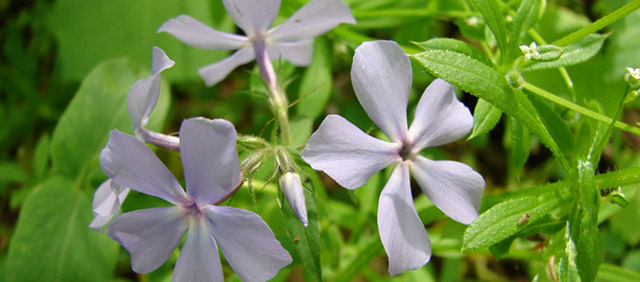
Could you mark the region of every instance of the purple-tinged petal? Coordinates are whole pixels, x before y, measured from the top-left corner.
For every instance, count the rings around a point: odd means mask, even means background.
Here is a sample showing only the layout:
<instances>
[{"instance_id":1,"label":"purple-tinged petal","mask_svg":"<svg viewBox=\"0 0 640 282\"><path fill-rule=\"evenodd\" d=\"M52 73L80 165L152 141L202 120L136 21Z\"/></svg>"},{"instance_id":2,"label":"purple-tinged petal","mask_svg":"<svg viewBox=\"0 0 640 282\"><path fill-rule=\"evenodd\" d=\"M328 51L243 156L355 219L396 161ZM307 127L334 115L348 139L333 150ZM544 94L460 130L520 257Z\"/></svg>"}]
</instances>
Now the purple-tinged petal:
<instances>
[{"instance_id":1,"label":"purple-tinged petal","mask_svg":"<svg viewBox=\"0 0 640 282\"><path fill-rule=\"evenodd\" d=\"M416 109L414 120L409 130L410 135L414 143L414 149L418 151L426 147L437 146L451 142L461 138L467 134L473 127L473 118L468 108L457 99L452 85L441 79L436 79L427 88L424 92L420 100Z\"/></svg>"},{"instance_id":2,"label":"purple-tinged petal","mask_svg":"<svg viewBox=\"0 0 640 282\"><path fill-rule=\"evenodd\" d=\"M198 72L208 87L214 85L223 79L233 70L240 65L245 64L255 59L254 51L252 47L245 47L238 50L228 57L220 61L213 64L208 65L199 69Z\"/></svg>"},{"instance_id":3,"label":"purple-tinged petal","mask_svg":"<svg viewBox=\"0 0 640 282\"><path fill-rule=\"evenodd\" d=\"M156 269L166 261L173 252L182 238L188 226L188 221L186 216L186 212L182 207L171 207L157 208L138 210L122 214L118 216L112 221L107 229L107 234L113 239L120 243L131 255L131 261L133 270L138 273L147 273Z\"/></svg>"},{"instance_id":4,"label":"purple-tinged petal","mask_svg":"<svg viewBox=\"0 0 640 282\"><path fill-rule=\"evenodd\" d=\"M101 184L95 192L92 204L94 218L88 227L98 232L102 232L102 228L115 216L119 214L121 205L128 195L129 189L121 186L108 179Z\"/></svg>"},{"instance_id":5,"label":"purple-tinged petal","mask_svg":"<svg viewBox=\"0 0 640 282\"><path fill-rule=\"evenodd\" d=\"M310 64L312 60L313 54L313 40L312 39L308 40L291 42L278 42L272 43L267 45L267 51L271 60L278 60L281 58L286 60L297 66L306 66Z\"/></svg>"},{"instance_id":6,"label":"purple-tinged petal","mask_svg":"<svg viewBox=\"0 0 640 282\"><path fill-rule=\"evenodd\" d=\"M149 116L153 110L158 100L161 82L161 77L160 73L164 70L173 66L174 62L166 56L163 50L157 47L153 47L152 62L152 75L148 78L137 81L129 90L127 100L127 107L136 135L140 135L140 130L147 124Z\"/></svg>"},{"instance_id":7,"label":"purple-tinged petal","mask_svg":"<svg viewBox=\"0 0 640 282\"><path fill-rule=\"evenodd\" d=\"M200 216L191 222L183 248L182 248L173 273L172 282L209 281L224 281L219 253L214 240L209 231L207 225L205 216Z\"/></svg>"},{"instance_id":8,"label":"purple-tinged petal","mask_svg":"<svg viewBox=\"0 0 640 282\"><path fill-rule=\"evenodd\" d=\"M184 120L180 129L180 149L184 170L187 193L194 199L199 206L203 206L223 197L240 184L241 180L236 142L237 134L233 125L228 121L221 119L210 120L205 118L197 117Z\"/></svg>"},{"instance_id":9,"label":"purple-tinged petal","mask_svg":"<svg viewBox=\"0 0 640 282\"><path fill-rule=\"evenodd\" d=\"M122 186L147 194L159 197L167 201L177 205L185 204L188 200L187 196L175 178L171 173L150 149L139 140L132 136L123 133L117 130L111 130L110 139L106 146L102 151L100 158L100 162L102 169L109 178L114 182Z\"/></svg>"},{"instance_id":10,"label":"purple-tinged petal","mask_svg":"<svg viewBox=\"0 0 640 282\"><path fill-rule=\"evenodd\" d=\"M316 36L320 35L330 30L341 23L348 23L355 24L356 22L347 4L339 0L314 0L305 5L297 11L284 23L276 27L269 31L269 38L276 42L289 41L296 41L304 39L311 39Z\"/></svg>"},{"instance_id":11,"label":"purple-tinged petal","mask_svg":"<svg viewBox=\"0 0 640 282\"><path fill-rule=\"evenodd\" d=\"M209 205L202 209L208 219L208 227L223 253L227 261L242 281L265 281L273 277L281 269L292 262L292 258L275 237L268 225L256 214L252 212L227 206L219 206Z\"/></svg>"},{"instance_id":12,"label":"purple-tinged petal","mask_svg":"<svg viewBox=\"0 0 640 282\"><path fill-rule=\"evenodd\" d=\"M380 196L377 219L380 238L389 258L389 271L390 275L396 275L401 273L406 270L414 270L423 266L430 260L431 252L431 245L429 237L416 211L411 193L409 170L406 161L395 167L391 175Z\"/></svg>"},{"instance_id":13,"label":"purple-tinged petal","mask_svg":"<svg viewBox=\"0 0 640 282\"><path fill-rule=\"evenodd\" d=\"M448 216L456 221L465 224L470 224L477 218L485 185L484 180L481 175L465 164L453 161L433 161L418 155L412 161L411 172L418 183L430 201Z\"/></svg>"},{"instance_id":14,"label":"purple-tinged petal","mask_svg":"<svg viewBox=\"0 0 640 282\"><path fill-rule=\"evenodd\" d=\"M262 0L258 1L252 0L223 0L223 3L228 13L237 25L250 37L255 34L264 34L269 29L276 17L280 8L281 0Z\"/></svg>"},{"instance_id":15,"label":"purple-tinged petal","mask_svg":"<svg viewBox=\"0 0 640 282\"><path fill-rule=\"evenodd\" d=\"M305 147L300 156L316 170L322 170L342 186L348 189L354 189L363 186L373 174L391 165L401 162L402 158L397 153L401 150L400 145L383 141L368 135L339 115L328 115L315 133L309 138Z\"/></svg>"},{"instance_id":16,"label":"purple-tinged petal","mask_svg":"<svg viewBox=\"0 0 640 282\"><path fill-rule=\"evenodd\" d=\"M307 227L308 225L307 211L305 197L303 187L301 183L300 177L296 173L292 172L286 172L281 176L280 181L280 186L285 197L291 208L295 214L300 220L304 227Z\"/></svg>"},{"instance_id":17,"label":"purple-tinged petal","mask_svg":"<svg viewBox=\"0 0 640 282\"><path fill-rule=\"evenodd\" d=\"M392 41L373 41L362 43L355 51L351 72L352 81L355 92L360 103L374 123L394 142L403 142L407 136L407 118L406 111L412 80L412 73L410 60L398 44Z\"/></svg>"},{"instance_id":18,"label":"purple-tinged petal","mask_svg":"<svg viewBox=\"0 0 640 282\"><path fill-rule=\"evenodd\" d=\"M247 37L228 33L215 30L191 17L187 15L181 15L176 18L169 19L161 25L157 32L167 32L185 43L191 46L204 49L225 50L229 50L238 49L248 44Z\"/></svg>"}]
</instances>

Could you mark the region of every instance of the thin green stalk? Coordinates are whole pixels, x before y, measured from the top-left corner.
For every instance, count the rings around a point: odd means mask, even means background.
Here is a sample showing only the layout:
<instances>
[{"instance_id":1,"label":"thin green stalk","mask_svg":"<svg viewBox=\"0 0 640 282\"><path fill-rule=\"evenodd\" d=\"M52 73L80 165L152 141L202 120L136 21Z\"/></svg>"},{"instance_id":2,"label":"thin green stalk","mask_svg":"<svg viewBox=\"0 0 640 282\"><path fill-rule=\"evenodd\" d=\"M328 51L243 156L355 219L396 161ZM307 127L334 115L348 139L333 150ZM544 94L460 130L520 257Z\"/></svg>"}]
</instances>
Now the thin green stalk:
<instances>
[{"instance_id":1,"label":"thin green stalk","mask_svg":"<svg viewBox=\"0 0 640 282\"><path fill-rule=\"evenodd\" d=\"M430 9L383 9L381 10L359 11L353 11L354 17L359 20L362 19L381 17L439 17L462 18L469 17L475 14L470 12L456 11L434 11Z\"/></svg>"},{"instance_id":2,"label":"thin green stalk","mask_svg":"<svg viewBox=\"0 0 640 282\"><path fill-rule=\"evenodd\" d=\"M622 96L615 114L614 115L612 120L609 124L606 131L599 140L597 138L594 142L589 152L588 158L593 164L597 165L600 159L601 153L603 148L608 140L610 135L613 130L615 122L620 116L625 102L626 94L629 89L628 84Z\"/></svg>"},{"instance_id":3,"label":"thin green stalk","mask_svg":"<svg viewBox=\"0 0 640 282\"><path fill-rule=\"evenodd\" d=\"M595 112L589 109L585 108L553 94L527 82L525 82L524 88L530 92L548 100L584 115L599 121L607 123L610 123L614 120L611 118ZM619 121L615 121L614 126L622 130L638 135L640 135L640 128L634 127L625 123Z\"/></svg>"},{"instance_id":4,"label":"thin green stalk","mask_svg":"<svg viewBox=\"0 0 640 282\"><path fill-rule=\"evenodd\" d=\"M559 46L563 47L575 42L617 21L632 12L640 8L640 0L634 0L615 11L591 24L564 37L554 42L553 44Z\"/></svg>"}]
</instances>

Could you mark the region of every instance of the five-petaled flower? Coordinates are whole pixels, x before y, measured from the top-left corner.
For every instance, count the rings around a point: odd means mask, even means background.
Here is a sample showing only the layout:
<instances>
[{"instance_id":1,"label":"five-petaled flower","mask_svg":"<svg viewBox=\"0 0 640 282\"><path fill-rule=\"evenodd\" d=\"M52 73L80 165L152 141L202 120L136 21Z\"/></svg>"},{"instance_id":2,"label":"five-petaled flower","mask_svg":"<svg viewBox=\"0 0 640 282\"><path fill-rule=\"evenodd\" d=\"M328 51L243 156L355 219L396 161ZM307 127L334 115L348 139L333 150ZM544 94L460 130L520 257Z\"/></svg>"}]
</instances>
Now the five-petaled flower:
<instances>
[{"instance_id":1,"label":"five-petaled flower","mask_svg":"<svg viewBox=\"0 0 640 282\"><path fill-rule=\"evenodd\" d=\"M238 66L257 59L261 68L268 66L259 63L264 60L283 58L298 66L305 66L311 63L313 47L313 38L331 29L341 23L356 23L348 6L339 0L314 0L301 8L282 24L270 29L279 11L281 0L223 0L223 4L231 17L246 35L235 35L215 30L186 15L182 15L167 21L159 28L157 32L168 32L185 43L198 48L220 50L238 50L226 59L199 69L199 73L207 85L211 86L223 79L234 69ZM264 77L264 73L273 70L260 70Z\"/></svg>"},{"instance_id":2,"label":"five-petaled flower","mask_svg":"<svg viewBox=\"0 0 640 282\"><path fill-rule=\"evenodd\" d=\"M186 194L176 179L147 146L135 137L113 130L100 158L102 169L113 182L139 192L159 197L176 206L138 210L118 215L107 228L107 234L130 251L133 271L145 273L155 270L171 255L186 231L187 236L174 270L173 281L223 281L223 274L217 246L221 249L228 263L243 281L263 281L271 278L282 268L292 261L291 256L281 245L265 222L255 213L237 208L217 205L226 199L242 182L236 147L236 133L232 123L219 119L191 118L183 122L180 131L180 154L183 162L186 186Z\"/></svg>"},{"instance_id":3,"label":"five-petaled flower","mask_svg":"<svg viewBox=\"0 0 640 282\"><path fill-rule=\"evenodd\" d=\"M519 46L519 47L522 52L524 56L524 61L528 61L533 58L534 59L539 59L542 57L538 50L537 51L537 46L536 42L531 42L530 46L524 45Z\"/></svg>"},{"instance_id":4,"label":"five-petaled flower","mask_svg":"<svg viewBox=\"0 0 640 282\"><path fill-rule=\"evenodd\" d=\"M328 115L318 129L309 139L300 156L315 169L323 171L345 188L354 189L363 186L373 174L389 166L396 165L380 196L377 219L380 236L389 258L389 271L392 276L409 269L417 269L429 261L431 254L429 237L416 211L410 189L410 171L428 198L449 217L463 224L469 224L477 218L485 183L482 176L463 163L452 161L434 161L421 156L418 152L427 147L438 146L459 139L469 132L473 124L473 118L468 110L456 97L452 85L440 79L435 80L425 91L417 106L413 123L408 128L406 111L412 80L411 62L404 52L395 42L387 41L364 42L356 50L351 72L354 89L358 99L368 115L389 138L390 142L377 139L368 135L340 116Z\"/></svg>"}]
</instances>

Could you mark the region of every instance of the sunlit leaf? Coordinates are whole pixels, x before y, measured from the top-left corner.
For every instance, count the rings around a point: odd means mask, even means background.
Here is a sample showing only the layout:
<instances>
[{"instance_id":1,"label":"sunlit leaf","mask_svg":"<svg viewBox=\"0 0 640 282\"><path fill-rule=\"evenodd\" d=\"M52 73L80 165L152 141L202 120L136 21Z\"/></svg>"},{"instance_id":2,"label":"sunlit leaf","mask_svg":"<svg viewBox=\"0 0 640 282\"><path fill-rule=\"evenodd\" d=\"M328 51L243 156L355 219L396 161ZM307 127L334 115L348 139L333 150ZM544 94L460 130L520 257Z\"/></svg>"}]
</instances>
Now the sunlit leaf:
<instances>
[{"instance_id":1,"label":"sunlit leaf","mask_svg":"<svg viewBox=\"0 0 640 282\"><path fill-rule=\"evenodd\" d=\"M523 71L550 69L574 65L588 60L599 52L604 42L608 35L592 34L566 47L559 59L547 62L537 62L523 69Z\"/></svg>"}]
</instances>

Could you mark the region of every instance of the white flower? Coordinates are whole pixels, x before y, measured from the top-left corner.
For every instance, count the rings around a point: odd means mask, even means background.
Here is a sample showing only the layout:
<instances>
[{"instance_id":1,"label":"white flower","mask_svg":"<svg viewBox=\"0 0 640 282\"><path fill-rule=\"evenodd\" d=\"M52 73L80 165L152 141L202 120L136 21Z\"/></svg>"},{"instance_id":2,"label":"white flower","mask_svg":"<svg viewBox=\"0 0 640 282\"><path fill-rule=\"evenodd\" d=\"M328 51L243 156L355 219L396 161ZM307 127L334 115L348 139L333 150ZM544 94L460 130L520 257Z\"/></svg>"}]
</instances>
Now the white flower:
<instances>
[{"instance_id":1,"label":"white flower","mask_svg":"<svg viewBox=\"0 0 640 282\"><path fill-rule=\"evenodd\" d=\"M419 154L422 149L449 143L466 135L473 127L473 118L468 109L456 98L452 85L441 79L435 80L425 91L417 106L412 125L408 127L406 110L412 83L411 62L402 49L393 41L376 41L364 43L356 49L351 74L354 89L359 101L373 122L384 132L391 142L380 140L368 135L340 116L328 115L318 129L310 138L300 156L316 170L322 170L347 189L355 189L364 185L373 174L387 167L395 166L380 196L378 212L378 226L381 240L389 258L389 271L392 276L409 269L417 269L429 261L431 255L430 240L413 204L410 186L410 173L414 175L415 179L429 199L448 216L462 224L469 224L477 218L485 183L482 176L463 163L452 161L435 161L427 159Z\"/></svg>"},{"instance_id":2,"label":"white flower","mask_svg":"<svg viewBox=\"0 0 640 282\"><path fill-rule=\"evenodd\" d=\"M634 68L636 69L629 67L626 68L627 72L625 75L625 80L629 85L632 88L636 88L640 86L640 68Z\"/></svg>"},{"instance_id":3,"label":"white flower","mask_svg":"<svg viewBox=\"0 0 640 282\"><path fill-rule=\"evenodd\" d=\"M539 59L541 58L541 54L537 51L537 47L536 42L533 42L529 45L531 46L523 45L519 47L522 52L524 55L524 60L528 62L531 58L535 59Z\"/></svg>"},{"instance_id":4,"label":"white flower","mask_svg":"<svg viewBox=\"0 0 640 282\"><path fill-rule=\"evenodd\" d=\"M287 21L280 25L269 29L276 17L282 0L223 0L223 4L231 17L246 35L235 35L215 30L186 15L182 15L167 21L159 28L157 32L166 32L171 34L188 45L204 49L225 50L238 50L222 61L200 68L199 73L209 87L223 79L236 67L254 60L268 57L276 59L283 58L298 66L305 66L311 63L314 37L326 32L341 23L356 23L348 6L339 0L313 0L294 13Z\"/></svg>"}]
</instances>

